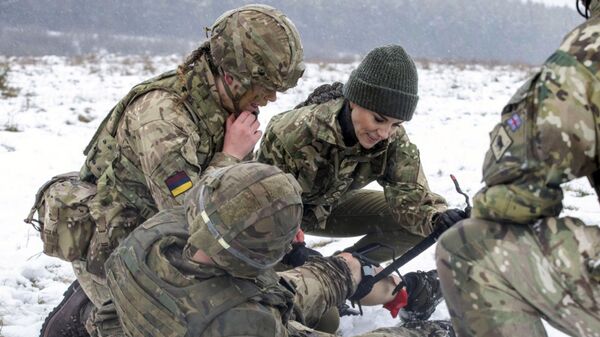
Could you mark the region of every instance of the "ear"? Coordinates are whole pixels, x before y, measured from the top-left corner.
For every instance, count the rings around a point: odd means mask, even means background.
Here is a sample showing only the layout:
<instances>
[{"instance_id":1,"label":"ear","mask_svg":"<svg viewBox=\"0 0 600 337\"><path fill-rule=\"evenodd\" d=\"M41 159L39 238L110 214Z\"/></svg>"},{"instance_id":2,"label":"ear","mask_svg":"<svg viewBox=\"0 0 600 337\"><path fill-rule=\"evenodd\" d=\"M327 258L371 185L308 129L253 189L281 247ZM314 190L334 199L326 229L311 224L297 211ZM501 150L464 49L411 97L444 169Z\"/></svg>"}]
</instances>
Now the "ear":
<instances>
[{"instance_id":1,"label":"ear","mask_svg":"<svg viewBox=\"0 0 600 337\"><path fill-rule=\"evenodd\" d=\"M194 255L191 258L193 261L208 265L214 265L214 263L212 259L203 251L199 249L198 249Z\"/></svg>"}]
</instances>

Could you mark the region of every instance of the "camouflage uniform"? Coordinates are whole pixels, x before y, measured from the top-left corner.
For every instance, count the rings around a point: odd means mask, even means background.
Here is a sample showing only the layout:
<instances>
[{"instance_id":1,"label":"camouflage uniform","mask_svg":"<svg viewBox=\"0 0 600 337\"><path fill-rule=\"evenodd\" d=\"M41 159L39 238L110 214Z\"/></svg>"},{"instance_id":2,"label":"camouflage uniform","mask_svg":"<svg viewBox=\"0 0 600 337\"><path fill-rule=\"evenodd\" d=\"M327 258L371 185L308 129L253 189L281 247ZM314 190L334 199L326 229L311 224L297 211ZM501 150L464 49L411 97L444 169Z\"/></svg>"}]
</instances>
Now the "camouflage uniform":
<instances>
[{"instance_id":1,"label":"camouflage uniform","mask_svg":"<svg viewBox=\"0 0 600 337\"><path fill-rule=\"evenodd\" d=\"M235 158L222 153L225 120L228 114L220 106L215 87L214 78L208 68L207 62L204 58L187 76L198 78L199 84L191 93L192 102L198 102L200 106L180 103L182 87L175 73L171 72L136 87L114 109L87 155L86 163L81 171L82 180L94 180L99 188L97 194L88 204L97 229L92 238L87 256L87 262L79 261L73 262L79 279L91 277L98 282L104 277L103 264L113 248L134 228L159 210L173 207L181 203L185 193L171 193L166 182L170 177L179 174L192 185L209 165L222 166L236 162ZM98 305L107 300L103 295L99 301L90 293L91 299ZM115 157L110 160L97 157ZM114 138L108 130L114 130ZM84 289L89 290L83 281Z\"/></svg>"},{"instance_id":2,"label":"camouflage uniform","mask_svg":"<svg viewBox=\"0 0 600 337\"><path fill-rule=\"evenodd\" d=\"M207 193L202 191L203 186L195 187L185 206L163 211L134 230L115 251L107 262L107 275L114 303L127 336L334 336L307 328L315 325L328 309L339 304L352 294L355 288L348 265L339 257L323 258L318 257L301 267L278 274L269 266L279 260L288 248L296 232L301 215L300 189L296 182L275 167L253 163L249 163L214 171L206 176L203 182L213 190ZM402 327L384 329L362 336L428 336L435 332L446 332L444 323L422 322L424 329L417 331ZM214 261L215 266L194 262L190 257L200 248ZM264 268L258 270L240 258L252 257L263 263ZM295 190L290 193L291 184Z\"/></svg>"},{"instance_id":3,"label":"camouflage uniform","mask_svg":"<svg viewBox=\"0 0 600 337\"><path fill-rule=\"evenodd\" d=\"M473 217L452 228L444 234L438 245L437 264L443 290L457 333L462 336L546 336L541 318L568 334L576 336L600 336L600 229L595 226L587 226L578 219L569 217L559 218L563 195L560 184L578 177L588 177L596 191L600 191L598 133L600 126L600 49L600 1L592 0L591 5L592 18L568 34L560 47L546 62L539 72L518 91L502 112L502 120L490 134L492 142L483 167L485 186L474 198Z\"/></svg>"},{"instance_id":4,"label":"camouflage uniform","mask_svg":"<svg viewBox=\"0 0 600 337\"><path fill-rule=\"evenodd\" d=\"M433 230L432 219L433 215L446 209L445 199L430 191L420 162L418 149L409 139L402 126L388 139L367 150L357 144L351 147L345 146L340 125L336 119L344 104L343 97L315 105L310 105L283 113L273 117L266 129L257 157L259 161L277 166L296 177L303 189L302 197L305 207L302 228L310 234L330 236L354 236L368 234L354 245L358 248L372 242L379 242L395 247L397 256L413 246ZM376 180L383 188L384 192L360 189ZM391 259L390 253L381 251L369 256L380 261Z\"/></svg>"},{"instance_id":5,"label":"camouflage uniform","mask_svg":"<svg viewBox=\"0 0 600 337\"><path fill-rule=\"evenodd\" d=\"M239 161L223 152L226 121L230 114L242 113L240 103L251 94L256 94L254 99L269 100L259 94L285 90L295 86L304 71L303 52L297 29L284 14L272 7L263 5L248 5L224 13L207 31L209 38L175 71L171 71L137 85L111 110L84 151L86 160L78 176L71 173L55 177L41 188L26 222L34 223L33 214L38 213L37 227L42 233L45 253L72 262L76 276L84 292L74 291L50 313L42 328L42 336L72 336L64 328L65 324L78 323L89 317L87 331L103 336L120 336L114 308L102 305L112 298L106 286L104 263L114 249L140 224L161 210L178 206L207 169L226 166ZM91 306L91 315L86 314Z\"/></svg>"},{"instance_id":6,"label":"camouflage uniform","mask_svg":"<svg viewBox=\"0 0 600 337\"><path fill-rule=\"evenodd\" d=\"M80 173L81 179L97 184L97 194L87 203L97 228L92 237L85 261L79 260L73 263L76 274L82 286L97 307L110 298L105 286L104 263L113 249L137 226L160 210L172 208L181 204L186 194L208 167L221 167L240 161L222 152L226 120L229 114L223 107L216 84L216 72L226 71L234 76L247 91L254 83L270 90L282 91L294 86L303 72L302 49L296 28L280 11L268 6L250 5L223 14L211 28L211 38L198 50L201 54L193 63L185 65L185 71L172 71L135 86L112 110L103 122L85 151L86 161ZM238 97L227 91L235 105Z\"/></svg>"}]
</instances>

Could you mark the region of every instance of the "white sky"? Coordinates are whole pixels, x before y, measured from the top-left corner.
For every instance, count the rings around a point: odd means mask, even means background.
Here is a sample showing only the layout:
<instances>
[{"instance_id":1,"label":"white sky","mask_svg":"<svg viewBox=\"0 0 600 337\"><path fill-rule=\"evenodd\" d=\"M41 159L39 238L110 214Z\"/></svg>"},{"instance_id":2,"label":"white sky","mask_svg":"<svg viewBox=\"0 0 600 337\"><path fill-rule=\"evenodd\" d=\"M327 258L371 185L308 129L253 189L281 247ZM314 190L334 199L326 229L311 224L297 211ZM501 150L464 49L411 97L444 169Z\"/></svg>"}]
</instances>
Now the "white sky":
<instances>
[{"instance_id":1,"label":"white sky","mask_svg":"<svg viewBox=\"0 0 600 337\"><path fill-rule=\"evenodd\" d=\"M575 8L575 0L523 0L521 1L528 2L526 1L532 2L536 2L543 3L548 5L561 6L566 6L570 7Z\"/></svg>"}]
</instances>

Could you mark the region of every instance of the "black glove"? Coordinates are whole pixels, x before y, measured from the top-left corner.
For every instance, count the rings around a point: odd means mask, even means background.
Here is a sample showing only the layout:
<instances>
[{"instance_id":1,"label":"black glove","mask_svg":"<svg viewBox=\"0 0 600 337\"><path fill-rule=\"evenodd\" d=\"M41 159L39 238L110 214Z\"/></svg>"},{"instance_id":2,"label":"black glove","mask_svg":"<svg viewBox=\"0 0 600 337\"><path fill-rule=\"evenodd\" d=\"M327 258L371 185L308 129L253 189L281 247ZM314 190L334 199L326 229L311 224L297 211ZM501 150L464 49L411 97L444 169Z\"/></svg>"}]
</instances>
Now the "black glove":
<instances>
[{"instance_id":1,"label":"black glove","mask_svg":"<svg viewBox=\"0 0 600 337\"><path fill-rule=\"evenodd\" d=\"M297 267L303 265L307 260L309 256L323 256L321 253L313 249L306 247L305 242L297 242L292 244L292 250L285 255L281 261L282 263L293 267Z\"/></svg>"},{"instance_id":2,"label":"black glove","mask_svg":"<svg viewBox=\"0 0 600 337\"><path fill-rule=\"evenodd\" d=\"M455 224L455 223L468 217L467 213L463 210L459 209L449 209L441 213L436 214L434 217L434 229L436 230L440 229L440 230L444 231Z\"/></svg>"},{"instance_id":3,"label":"black glove","mask_svg":"<svg viewBox=\"0 0 600 337\"><path fill-rule=\"evenodd\" d=\"M347 316L356 316L360 315L360 311L356 310L357 309L352 308L347 304L346 303L342 303L342 304L338 306L338 310L340 317Z\"/></svg>"}]
</instances>

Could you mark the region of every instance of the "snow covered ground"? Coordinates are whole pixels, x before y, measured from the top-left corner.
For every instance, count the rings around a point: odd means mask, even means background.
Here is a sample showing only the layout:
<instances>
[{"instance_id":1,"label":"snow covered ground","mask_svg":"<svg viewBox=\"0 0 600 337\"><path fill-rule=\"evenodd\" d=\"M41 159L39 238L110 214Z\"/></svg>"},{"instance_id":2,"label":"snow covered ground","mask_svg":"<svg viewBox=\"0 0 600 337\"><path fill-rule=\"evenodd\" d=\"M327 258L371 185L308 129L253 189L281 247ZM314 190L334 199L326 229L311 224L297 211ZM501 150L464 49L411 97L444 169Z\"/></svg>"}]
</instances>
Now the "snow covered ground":
<instances>
[{"instance_id":1,"label":"snow covered ground","mask_svg":"<svg viewBox=\"0 0 600 337\"><path fill-rule=\"evenodd\" d=\"M47 313L60 301L63 292L75 278L69 264L43 255L38 232L21 221L26 217L38 187L53 175L79 169L83 161L82 150L107 112L131 86L146 78L172 68L180 61L180 57L127 57L102 55L80 58L45 57L41 58L0 58L0 66L7 61L10 66L9 85L21 89L17 97L0 99L0 337L36 337ZM419 63L420 85L420 100L415 117L406 126L413 142L419 146L425 171L432 189L446 197L452 207L464 207L464 198L455 192L449 173L455 174L464 190L471 196L481 187L481 166L488 144L488 133L499 119L499 110L532 70L505 66L490 67L478 65ZM304 78L296 88L279 95L279 100L261 111L260 120L262 130L274 114L288 109L303 100L316 85L337 80L344 81L355 64L309 64ZM566 185L565 214L577 216L589 223L598 224L600 210L593 190L584 179ZM343 318L341 331L345 337L378 327L398 324L386 310L367 308L365 317ZM401 272L434 269L434 250L430 249L403 267ZM309 244L328 243L318 249L328 255L350 244L353 239L335 240L307 237ZM449 318L446 306L442 303L433 316L434 320ZM550 336L555 337L564 335L551 329Z\"/></svg>"}]
</instances>

